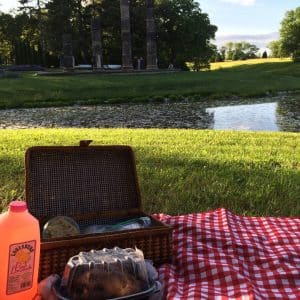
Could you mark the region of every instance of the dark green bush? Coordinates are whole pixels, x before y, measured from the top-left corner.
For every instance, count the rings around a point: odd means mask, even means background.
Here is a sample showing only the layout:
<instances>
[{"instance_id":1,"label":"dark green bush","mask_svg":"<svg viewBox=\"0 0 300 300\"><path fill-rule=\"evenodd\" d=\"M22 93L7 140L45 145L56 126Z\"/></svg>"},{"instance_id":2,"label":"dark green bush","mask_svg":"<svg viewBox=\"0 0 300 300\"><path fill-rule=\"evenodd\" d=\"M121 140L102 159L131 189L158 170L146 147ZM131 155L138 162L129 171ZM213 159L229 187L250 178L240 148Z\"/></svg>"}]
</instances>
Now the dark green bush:
<instances>
[{"instance_id":1,"label":"dark green bush","mask_svg":"<svg viewBox=\"0 0 300 300\"><path fill-rule=\"evenodd\" d=\"M300 50L298 50L294 52L292 56L293 63L294 62L300 62Z\"/></svg>"}]
</instances>

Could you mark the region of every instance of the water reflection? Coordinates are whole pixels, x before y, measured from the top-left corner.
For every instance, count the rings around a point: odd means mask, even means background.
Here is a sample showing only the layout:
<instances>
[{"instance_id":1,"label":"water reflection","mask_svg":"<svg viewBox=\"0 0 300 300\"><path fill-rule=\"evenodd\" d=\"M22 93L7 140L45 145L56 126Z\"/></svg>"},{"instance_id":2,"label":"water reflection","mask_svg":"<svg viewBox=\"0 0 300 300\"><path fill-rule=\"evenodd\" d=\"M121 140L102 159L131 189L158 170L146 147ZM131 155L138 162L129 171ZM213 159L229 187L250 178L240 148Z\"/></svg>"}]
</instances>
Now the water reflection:
<instances>
[{"instance_id":1,"label":"water reflection","mask_svg":"<svg viewBox=\"0 0 300 300\"><path fill-rule=\"evenodd\" d=\"M300 99L291 98L287 98L285 99L277 102L277 124L279 125L280 131L285 131L300 132Z\"/></svg>"},{"instance_id":2,"label":"water reflection","mask_svg":"<svg viewBox=\"0 0 300 300\"><path fill-rule=\"evenodd\" d=\"M300 99L292 97L284 97L282 98L278 98L276 102L272 102L248 104L242 104L212 107L206 108L205 112L210 114L213 120L211 124L211 129L219 129L265 131L281 131L300 132ZM259 100L264 101L264 98Z\"/></svg>"},{"instance_id":3,"label":"water reflection","mask_svg":"<svg viewBox=\"0 0 300 300\"><path fill-rule=\"evenodd\" d=\"M22 128L55 127L97 128L110 127L147 128L180 128L203 129L218 129L266 131L289 131L300 132L300 96L283 96L274 98L222 100L193 101L154 103L106 105L41 108L33 109L22 109L0 110L0 128Z\"/></svg>"},{"instance_id":4,"label":"water reflection","mask_svg":"<svg viewBox=\"0 0 300 300\"><path fill-rule=\"evenodd\" d=\"M254 104L246 105L242 105L226 106L211 108L207 108L205 111L212 115L214 120L213 129L223 129L246 130L250 130L259 131L263 130L270 131L278 131L279 129L277 123L276 113L277 109L277 102L272 103Z\"/></svg>"}]
</instances>

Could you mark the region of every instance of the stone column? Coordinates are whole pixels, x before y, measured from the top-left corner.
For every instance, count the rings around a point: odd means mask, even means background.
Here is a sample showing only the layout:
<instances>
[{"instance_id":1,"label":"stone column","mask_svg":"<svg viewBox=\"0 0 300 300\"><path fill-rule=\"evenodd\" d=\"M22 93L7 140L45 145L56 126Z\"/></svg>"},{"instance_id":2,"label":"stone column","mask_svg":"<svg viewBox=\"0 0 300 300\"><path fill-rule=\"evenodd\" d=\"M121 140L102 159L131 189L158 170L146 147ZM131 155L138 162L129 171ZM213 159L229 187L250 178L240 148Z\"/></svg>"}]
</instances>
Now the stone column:
<instances>
[{"instance_id":1,"label":"stone column","mask_svg":"<svg viewBox=\"0 0 300 300\"><path fill-rule=\"evenodd\" d=\"M75 60L73 55L72 42L72 38L71 34L64 34L63 37L63 55L61 63L62 66L65 71L72 71L74 70Z\"/></svg>"},{"instance_id":2,"label":"stone column","mask_svg":"<svg viewBox=\"0 0 300 300\"><path fill-rule=\"evenodd\" d=\"M130 0L120 0L121 23L121 28L122 50L122 68L126 70L131 70L133 69L132 58L132 50L131 39L130 18L130 14L129 10L130 6Z\"/></svg>"},{"instance_id":3,"label":"stone column","mask_svg":"<svg viewBox=\"0 0 300 300\"><path fill-rule=\"evenodd\" d=\"M147 70L156 70L158 69L157 62L157 36L155 23L154 16L154 0L146 0L146 15L147 13L146 21L147 41Z\"/></svg>"},{"instance_id":4,"label":"stone column","mask_svg":"<svg viewBox=\"0 0 300 300\"><path fill-rule=\"evenodd\" d=\"M101 33L101 26L100 17L92 17L91 24L92 45L92 59L93 69L102 69L102 52Z\"/></svg>"}]
</instances>

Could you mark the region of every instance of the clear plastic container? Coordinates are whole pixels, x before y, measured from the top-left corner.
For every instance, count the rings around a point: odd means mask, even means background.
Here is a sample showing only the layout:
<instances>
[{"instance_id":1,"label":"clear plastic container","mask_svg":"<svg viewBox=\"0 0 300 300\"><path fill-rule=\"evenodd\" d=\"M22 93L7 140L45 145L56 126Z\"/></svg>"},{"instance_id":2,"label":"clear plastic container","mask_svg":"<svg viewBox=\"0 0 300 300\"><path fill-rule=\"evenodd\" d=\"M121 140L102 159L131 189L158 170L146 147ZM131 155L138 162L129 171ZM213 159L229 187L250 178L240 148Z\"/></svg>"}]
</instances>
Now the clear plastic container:
<instances>
[{"instance_id":1,"label":"clear plastic container","mask_svg":"<svg viewBox=\"0 0 300 300\"><path fill-rule=\"evenodd\" d=\"M149 217L138 217L140 218L136 218L130 219L125 221L110 225L95 225L87 226L83 231L84 234L88 234L99 233L109 232L127 230L137 229L150 227L152 224L151 218Z\"/></svg>"},{"instance_id":2,"label":"clear plastic container","mask_svg":"<svg viewBox=\"0 0 300 300\"><path fill-rule=\"evenodd\" d=\"M59 216L52 218L44 225L42 235L43 239L66 237L78 235L80 234L80 229L78 224L72 218L65 216Z\"/></svg>"},{"instance_id":3,"label":"clear plastic container","mask_svg":"<svg viewBox=\"0 0 300 300\"><path fill-rule=\"evenodd\" d=\"M0 278L0 299L14 300L18 300L22 299L27 300L32 300L35 296L37 292L38 282L38 275L40 251L40 232L38 220L35 218L28 212L26 202L22 201L12 201L9 206L9 210L6 212L0 215L0 264L2 272Z\"/></svg>"},{"instance_id":4,"label":"clear plastic container","mask_svg":"<svg viewBox=\"0 0 300 300\"><path fill-rule=\"evenodd\" d=\"M70 258L66 266L62 280L61 287L62 295L70 299L112 299L120 297L124 297L142 292L148 290L150 286L146 264L143 255L142 251L129 248L123 249L116 247L112 249L105 249L97 251L93 250L89 252L82 252L75 256Z\"/></svg>"}]
</instances>

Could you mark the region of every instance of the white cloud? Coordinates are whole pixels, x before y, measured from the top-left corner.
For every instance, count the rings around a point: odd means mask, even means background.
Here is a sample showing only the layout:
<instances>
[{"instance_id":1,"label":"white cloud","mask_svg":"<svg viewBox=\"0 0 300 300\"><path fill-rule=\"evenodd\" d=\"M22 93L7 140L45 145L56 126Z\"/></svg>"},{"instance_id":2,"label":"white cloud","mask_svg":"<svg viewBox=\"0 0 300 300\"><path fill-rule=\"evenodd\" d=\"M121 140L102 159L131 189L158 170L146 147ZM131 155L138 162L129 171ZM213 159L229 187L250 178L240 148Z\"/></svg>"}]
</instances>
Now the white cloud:
<instances>
[{"instance_id":1,"label":"white cloud","mask_svg":"<svg viewBox=\"0 0 300 300\"><path fill-rule=\"evenodd\" d=\"M254 5L256 1L257 0L222 0L220 1L225 2L235 4L247 6Z\"/></svg>"}]
</instances>

